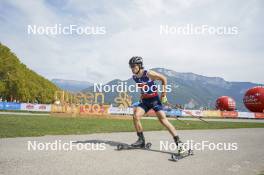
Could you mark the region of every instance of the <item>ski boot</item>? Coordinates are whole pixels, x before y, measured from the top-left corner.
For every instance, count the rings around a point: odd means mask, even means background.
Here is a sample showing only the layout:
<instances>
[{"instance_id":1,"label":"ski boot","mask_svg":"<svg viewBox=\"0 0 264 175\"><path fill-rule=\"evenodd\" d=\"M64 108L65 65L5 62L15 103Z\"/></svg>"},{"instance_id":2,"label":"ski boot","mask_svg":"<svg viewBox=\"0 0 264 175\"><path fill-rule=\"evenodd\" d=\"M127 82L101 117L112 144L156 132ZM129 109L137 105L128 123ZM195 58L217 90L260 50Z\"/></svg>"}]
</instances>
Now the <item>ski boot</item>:
<instances>
[{"instance_id":1,"label":"ski boot","mask_svg":"<svg viewBox=\"0 0 264 175\"><path fill-rule=\"evenodd\" d=\"M131 144L132 147L140 148L144 148L145 146L145 140L144 136L142 132L139 132L137 133L138 139L135 143Z\"/></svg>"}]
</instances>

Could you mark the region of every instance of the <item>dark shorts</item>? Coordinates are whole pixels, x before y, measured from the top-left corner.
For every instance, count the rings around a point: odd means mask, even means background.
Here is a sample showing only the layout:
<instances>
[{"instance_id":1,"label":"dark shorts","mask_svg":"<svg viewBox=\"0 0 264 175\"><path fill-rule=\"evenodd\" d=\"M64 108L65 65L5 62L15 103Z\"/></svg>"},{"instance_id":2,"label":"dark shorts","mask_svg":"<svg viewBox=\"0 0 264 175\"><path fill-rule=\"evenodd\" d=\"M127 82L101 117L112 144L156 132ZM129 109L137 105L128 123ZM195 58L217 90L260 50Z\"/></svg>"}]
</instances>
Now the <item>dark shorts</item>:
<instances>
[{"instance_id":1,"label":"dark shorts","mask_svg":"<svg viewBox=\"0 0 264 175\"><path fill-rule=\"evenodd\" d=\"M137 106L140 107L147 113L150 109L152 109L156 112L162 110L163 106L162 108L162 104L160 100L159 96L157 96L155 97L146 99L142 99L139 105Z\"/></svg>"}]
</instances>

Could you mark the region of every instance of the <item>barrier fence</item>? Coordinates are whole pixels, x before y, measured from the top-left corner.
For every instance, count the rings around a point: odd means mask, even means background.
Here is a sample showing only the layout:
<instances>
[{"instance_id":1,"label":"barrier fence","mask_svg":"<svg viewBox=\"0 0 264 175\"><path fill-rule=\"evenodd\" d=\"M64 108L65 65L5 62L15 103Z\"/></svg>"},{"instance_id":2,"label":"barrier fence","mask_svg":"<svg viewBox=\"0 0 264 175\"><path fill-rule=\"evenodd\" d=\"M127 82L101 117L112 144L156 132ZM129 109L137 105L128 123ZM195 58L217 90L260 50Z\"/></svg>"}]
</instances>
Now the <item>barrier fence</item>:
<instances>
[{"instance_id":1,"label":"barrier fence","mask_svg":"<svg viewBox=\"0 0 264 175\"><path fill-rule=\"evenodd\" d=\"M73 104L71 105L67 104L63 105L49 104L38 104L24 103L4 102L0 102L0 110L14 110L29 111L42 112L63 113L67 113L85 115L93 114L96 115L104 115L108 114L113 115L133 115L133 108L129 107L130 108L124 108L114 107L110 105L89 104L87 105L77 105ZM185 109L181 110L179 109L170 109L168 108L163 110L167 116L172 117L184 117L191 116L200 117L231 118L260 119L264 119L264 113L241 112L233 111L229 111L207 110L191 110ZM155 112L151 109L147 114L147 116L155 116Z\"/></svg>"}]
</instances>

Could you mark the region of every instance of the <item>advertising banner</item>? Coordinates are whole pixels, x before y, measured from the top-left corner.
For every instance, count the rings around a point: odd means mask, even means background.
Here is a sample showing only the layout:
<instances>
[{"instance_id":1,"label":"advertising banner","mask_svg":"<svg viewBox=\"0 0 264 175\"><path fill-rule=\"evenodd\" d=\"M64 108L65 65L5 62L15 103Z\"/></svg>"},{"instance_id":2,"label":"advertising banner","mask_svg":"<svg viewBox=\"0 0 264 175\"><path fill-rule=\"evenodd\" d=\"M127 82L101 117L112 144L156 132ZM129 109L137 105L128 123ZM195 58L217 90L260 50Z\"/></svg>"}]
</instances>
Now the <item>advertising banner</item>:
<instances>
[{"instance_id":1,"label":"advertising banner","mask_svg":"<svg viewBox=\"0 0 264 175\"><path fill-rule=\"evenodd\" d=\"M0 110L4 110L4 102L0 102Z\"/></svg>"},{"instance_id":2,"label":"advertising banner","mask_svg":"<svg viewBox=\"0 0 264 175\"><path fill-rule=\"evenodd\" d=\"M182 116L182 111L178 109L172 109L170 110L164 110L165 114L168 116L174 117L178 116Z\"/></svg>"},{"instance_id":3,"label":"advertising banner","mask_svg":"<svg viewBox=\"0 0 264 175\"><path fill-rule=\"evenodd\" d=\"M203 111L199 110L188 110L184 109L186 110L182 110L182 116L193 116L198 117L199 115L199 117L203 116Z\"/></svg>"},{"instance_id":4,"label":"advertising banner","mask_svg":"<svg viewBox=\"0 0 264 175\"><path fill-rule=\"evenodd\" d=\"M20 103L8 102L0 102L0 110L20 110L21 106L21 104Z\"/></svg>"},{"instance_id":5,"label":"advertising banner","mask_svg":"<svg viewBox=\"0 0 264 175\"><path fill-rule=\"evenodd\" d=\"M115 107L111 107L108 109L108 113L113 114L117 114L132 115L133 113L133 108L123 108Z\"/></svg>"},{"instance_id":6,"label":"advertising banner","mask_svg":"<svg viewBox=\"0 0 264 175\"><path fill-rule=\"evenodd\" d=\"M217 110L206 110L204 111L203 112L203 116L206 117L221 117L221 112Z\"/></svg>"},{"instance_id":7,"label":"advertising banner","mask_svg":"<svg viewBox=\"0 0 264 175\"><path fill-rule=\"evenodd\" d=\"M221 111L221 116L225 118L237 118L238 116L238 112L234 111Z\"/></svg>"},{"instance_id":8,"label":"advertising banner","mask_svg":"<svg viewBox=\"0 0 264 175\"><path fill-rule=\"evenodd\" d=\"M255 118L260 119L264 119L264 113L255 113Z\"/></svg>"},{"instance_id":9,"label":"advertising banner","mask_svg":"<svg viewBox=\"0 0 264 175\"><path fill-rule=\"evenodd\" d=\"M255 118L255 117L254 113L246 112L238 112L238 117L241 118Z\"/></svg>"},{"instance_id":10,"label":"advertising banner","mask_svg":"<svg viewBox=\"0 0 264 175\"><path fill-rule=\"evenodd\" d=\"M25 103L21 103L21 110L30 111L46 112L51 112L51 105L49 104L37 104Z\"/></svg>"}]
</instances>

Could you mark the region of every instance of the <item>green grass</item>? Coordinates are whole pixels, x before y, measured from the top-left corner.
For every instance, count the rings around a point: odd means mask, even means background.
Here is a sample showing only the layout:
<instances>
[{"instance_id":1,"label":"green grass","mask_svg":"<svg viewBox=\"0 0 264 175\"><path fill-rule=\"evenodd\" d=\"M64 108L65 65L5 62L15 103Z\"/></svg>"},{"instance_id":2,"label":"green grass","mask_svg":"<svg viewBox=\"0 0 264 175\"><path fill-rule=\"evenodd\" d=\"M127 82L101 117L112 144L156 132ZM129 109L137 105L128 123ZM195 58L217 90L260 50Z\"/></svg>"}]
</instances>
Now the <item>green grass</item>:
<instances>
[{"instance_id":1,"label":"green grass","mask_svg":"<svg viewBox=\"0 0 264 175\"><path fill-rule=\"evenodd\" d=\"M262 171L257 175L264 175L264 171Z\"/></svg>"},{"instance_id":2,"label":"green grass","mask_svg":"<svg viewBox=\"0 0 264 175\"><path fill-rule=\"evenodd\" d=\"M0 115L0 138L11 137L37 136L50 135L80 134L98 133L107 132L117 132L134 131L134 128L132 120L115 119L111 119L96 117L88 118L73 118L65 117L43 116L27 116L5 115ZM184 121L171 120L172 124L178 129L214 129L237 128L264 128L264 123L257 123L235 122L220 122L210 121L209 124L199 121ZM142 122L145 131L164 130L165 128L156 120L143 119ZM185 124L189 122L189 125Z\"/></svg>"}]
</instances>

